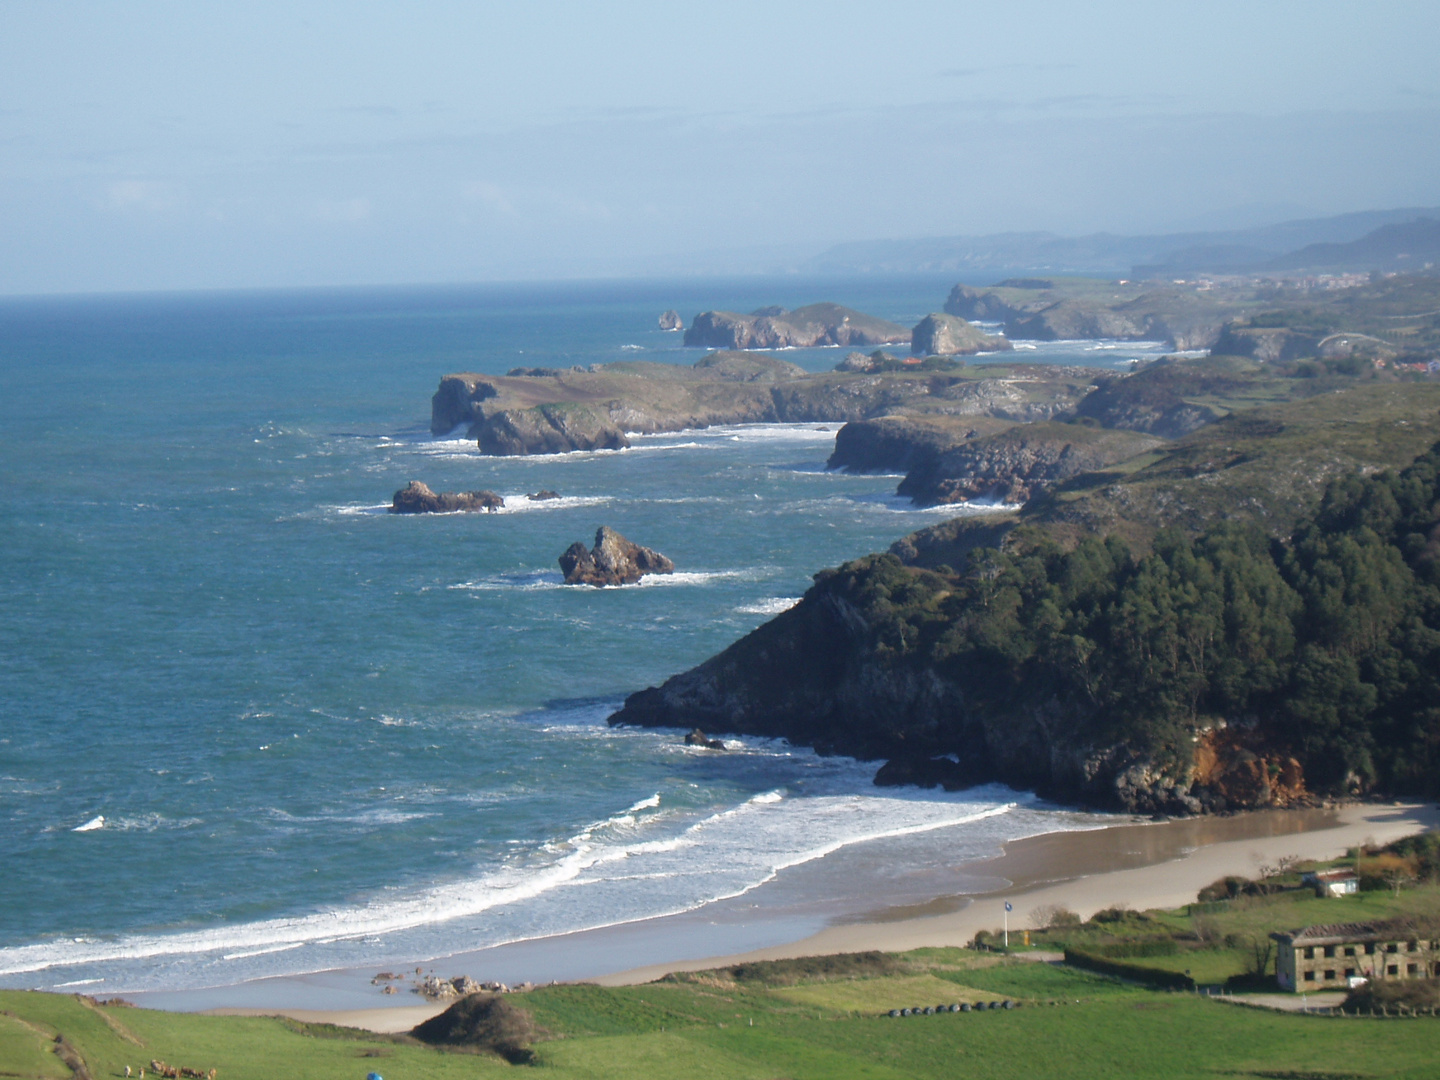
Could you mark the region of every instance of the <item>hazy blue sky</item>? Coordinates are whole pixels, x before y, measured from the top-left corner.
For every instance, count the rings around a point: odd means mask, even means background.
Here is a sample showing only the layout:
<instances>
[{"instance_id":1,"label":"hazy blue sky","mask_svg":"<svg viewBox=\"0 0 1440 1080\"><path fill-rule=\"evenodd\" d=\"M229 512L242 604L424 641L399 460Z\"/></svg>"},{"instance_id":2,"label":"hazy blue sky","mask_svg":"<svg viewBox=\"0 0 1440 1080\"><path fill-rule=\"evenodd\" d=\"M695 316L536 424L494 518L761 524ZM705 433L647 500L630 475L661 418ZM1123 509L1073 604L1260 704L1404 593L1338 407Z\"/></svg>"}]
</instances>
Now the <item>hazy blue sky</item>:
<instances>
[{"instance_id":1,"label":"hazy blue sky","mask_svg":"<svg viewBox=\"0 0 1440 1080\"><path fill-rule=\"evenodd\" d=\"M1158 231L1440 202L1440 2L1350 2L828 3L315 3L0 1L0 292L446 281L760 268L785 264L844 240L1044 229L1065 233Z\"/></svg>"}]
</instances>

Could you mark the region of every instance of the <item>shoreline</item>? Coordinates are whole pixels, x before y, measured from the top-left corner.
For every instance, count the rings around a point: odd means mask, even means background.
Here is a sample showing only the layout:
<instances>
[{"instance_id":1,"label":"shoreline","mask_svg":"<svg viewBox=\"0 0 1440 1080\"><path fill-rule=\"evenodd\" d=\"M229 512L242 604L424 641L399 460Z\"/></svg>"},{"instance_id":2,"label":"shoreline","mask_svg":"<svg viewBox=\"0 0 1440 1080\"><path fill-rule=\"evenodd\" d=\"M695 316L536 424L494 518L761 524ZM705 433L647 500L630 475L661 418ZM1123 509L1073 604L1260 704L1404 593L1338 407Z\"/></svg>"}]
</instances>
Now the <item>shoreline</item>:
<instances>
[{"instance_id":1,"label":"shoreline","mask_svg":"<svg viewBox=\"0 0 1440 1080\"><path fill-rule=\"evenodd\" d=\"M619 986L650 982L670 972L702 970L750 961L873 950L895 952L924 947L965 945L977 931L1001 928L1004 900L1011 900L1010 929L1019 931L1031 925L1030 912L1043 905L1062 904L1086 919L1104 907L1173 908L1192 902L1200 888L1227 874L1254 876L1259 864L1293 854L1305 859L1333 858L1364 842L1385 842L1440 826L1440 807L1430 803L1353 804L1333 809L1255 811L1229 816L1118 824L1091 830L1044 833L1005 843L997 856L964 864L964 869L992 887L901 906L882 906L816 927L795 920L793 939L754 947L726 948L725 922L706 910L559 936L537 943L546 948L588 953L598 969L568 980ZM390 1033L404 1031L454 1004L451 1000L354 1008L223 1005L203 1010L210 1015L274 1015ZM325 972L311 977L265 980L282 997L326 997ZM668 961L625 967L641 940L652 950L668 948Z\"/></svg>"}]
</instances>

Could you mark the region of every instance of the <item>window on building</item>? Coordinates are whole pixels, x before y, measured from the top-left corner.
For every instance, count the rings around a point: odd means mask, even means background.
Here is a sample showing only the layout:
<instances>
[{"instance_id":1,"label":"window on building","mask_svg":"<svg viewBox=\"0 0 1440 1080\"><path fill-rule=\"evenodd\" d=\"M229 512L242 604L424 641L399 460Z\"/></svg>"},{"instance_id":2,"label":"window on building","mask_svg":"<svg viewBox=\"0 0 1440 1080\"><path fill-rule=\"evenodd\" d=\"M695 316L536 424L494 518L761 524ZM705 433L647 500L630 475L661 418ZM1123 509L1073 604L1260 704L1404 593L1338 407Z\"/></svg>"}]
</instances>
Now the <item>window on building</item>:
<instances>
[{"instance_id":1,"label":"window on building","mask_svg":"<svg viewBox=\"0 0 1440 1080\"><path fill-rule=\"evenodd\" d=\"M1324 958L1334 958L1336 954L1334 945L1329 945L1324 947Z\"/></svg>"},{"instance_id":2,"label":"window on building","mask_svg":"<svg viewBox=\"0 0 1440 1080\"><path fill-rule=\"evenodd\" d=\"M1305 971L1303 974L1304 981L1315 981L1315 971Z\"/></svg>"},{"instance_id":3,"label":"window on building","mask_svg":"<svg viewBox=\"0 0 1440 1080\"><path fill-rule=\"evenodd\" d=\"M1375 951L1375 944L1373 942L1365 944L1364 949L1366 955L1374 955Z\"/></svg>"},{"instance_id":4,"label":"window on building","mask_svg":"<svg viewBox=\"0 0 1440 1080\"><path fill-rule=\"evenodd\" d=\"M1398 953L1398 943L1390 943L1386 945L1386 952L1391 954Z\"/></svg>"},{"instance_id":5,"label":"window on building","mask_svg":"<svg viewBox=\"0 0 1440 1080\"><path fill-rule=\"evenodd\" d=\"M1347 957L1352 957L1356 955L1356 951L1354 946L1346 946L1344 949L1344 955Z\"/></svg>"},{"instance_id":6,"label":"window on building","mask_svg":"<svg viewBox=\"0 0 1440 1080\"><path fill-rule=\"evenodd\" d=\"M1324 981L1333 981L1335 978L1335 971L1332 969L1327 969L1324 973Z\"/></svg>"},{"instance_id":7,"label":"window on building","mask_svg":"<svg viewBox=\"0 0 1440 1080\"><path fill-rule=\"evenodd\" d=\"M1357 973L1356 969L1352 967L1353 968L1346 968L1344 974L1347 979L1354 977Z\"/></svg>"},{"instance_id":8,"label":"window on building","mask_svg":"<svg viewBox=\"0 0 1440 1080\"><path fill-rule=\"evenodd\" d=\"M1407 951L1413 953L1419 951L1418 941L1413 941L1413 940L1407 943Z\"/></svg>"},{"instance_id":9,"label":"window on building","mask_svg":"<svg viewBox=\"0 0 1440 1080\"><path fill-rule=\"evenodd\" d=\"M1413 963L1407 965L1407 975L1413 977L1418 975L1418 965Z\"/></svg>"},{"instance_id":10,"label":"window on building","mask_svg":"<svg viewBox=\"0 0 1440 1080\"><path fill-rule=\"evenodd\" d=\"M1314 957L1315 951L1313 946L1308 946L1304 948L1304 959L1313 959Z\"/></svg>"},{"instance_id":11,"label":"window on building","mask_svg":"<svg viewBox=\"0 0 1440 1080\"><path fill-rule=\"evenodd\" d=\"M1387 970L1387 974L1393 976L1398 975L1398 965L1389 965L1386 970Z\"/></svg>"}]
</instances>

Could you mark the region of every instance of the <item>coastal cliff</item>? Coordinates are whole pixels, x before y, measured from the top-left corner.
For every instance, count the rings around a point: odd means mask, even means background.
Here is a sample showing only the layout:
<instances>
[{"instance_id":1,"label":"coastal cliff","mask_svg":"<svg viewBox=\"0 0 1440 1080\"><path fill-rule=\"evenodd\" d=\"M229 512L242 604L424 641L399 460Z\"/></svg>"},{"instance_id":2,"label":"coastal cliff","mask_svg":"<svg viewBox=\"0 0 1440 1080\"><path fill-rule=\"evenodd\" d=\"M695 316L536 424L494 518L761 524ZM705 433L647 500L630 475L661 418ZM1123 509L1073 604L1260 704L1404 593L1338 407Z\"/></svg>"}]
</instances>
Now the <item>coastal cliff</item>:
<instances>
[{"instance_id":1,"label":"coastal cliff","mask_svg":"<svg viewBox=\"0 0 1440 1080\"><path fill-rule=\"evenodd\" d=\"M1229 418L1196 432L1159 460L1132 473L1038 499L1015 522L971 521L953 532L986 533L954 562L909 565L895 554L872 555L818 575L802 601L704 664L630 697L610 721L781 737L828 752L889 761L876 781L966 784L995 779L1065 799L1143 812L1196 813L1372 791L1431 793L1440 770L1440 518L1440 445L1439 395L1391 387L1366 387ZM1090 494L1133 511L1137 527L1071 530L1070 511ZM1402 464L1420 456L1405 472L1364 475L1364 469ZM1326 598L1335 587L1353 600L1336 610ZM1216 489L1214 477L1228 468L1241 472ZM1410 675L1386 682L1397 664Z\"/></svg>"},{"instance_id":2,"label":"coastal cliff","mask_svg":"<svg viewBox=\"0 0 1440 1080\"><path fill-rule=\"evenodd\" d=\"M1015 426L989 436L974 438L914 464L896 491L910 497L917 505L926 506L981 500L1020 505L1060 482L1134 458L1164 443L1161 438L1133 432L1051 422L1039 422Z\"/></svg>"},{"instance_id":3,"label":"coastal cliff","mask_svg":"<svg viewBox=\"0 0 1440 1080\"><path fill-rule=\"evenodd\" d=\"M762 309L747 315L723 311L705 311L696 316L684 335L684 345L726 349L809 347L827 345L878 345L910 342L910 331L896 324L833 303L817 303L790 311L780 308Z\"/></svg>"},{"instance_id":4,"label":"coastal cliff","mask_svg":"<svg viewBox=\"0 0 1440 1080\"><path fill-rule=\"evenodd\" d=\"M740 423L839 423L893 414L995 417L1013 420L1046 419L1075 408L1094 385L1093 370L1020 365L946 371L904 367L894 371L808 373L792 363L753 353L726 351L705 355L692 366L637 362L610 364L602 368L493 376L462 374L444 376L432 400L432 432L444 435L463 425L484 453L499 455L540 454L627 447L630 433L653 433Z\"/></svg>"}]
</instances>

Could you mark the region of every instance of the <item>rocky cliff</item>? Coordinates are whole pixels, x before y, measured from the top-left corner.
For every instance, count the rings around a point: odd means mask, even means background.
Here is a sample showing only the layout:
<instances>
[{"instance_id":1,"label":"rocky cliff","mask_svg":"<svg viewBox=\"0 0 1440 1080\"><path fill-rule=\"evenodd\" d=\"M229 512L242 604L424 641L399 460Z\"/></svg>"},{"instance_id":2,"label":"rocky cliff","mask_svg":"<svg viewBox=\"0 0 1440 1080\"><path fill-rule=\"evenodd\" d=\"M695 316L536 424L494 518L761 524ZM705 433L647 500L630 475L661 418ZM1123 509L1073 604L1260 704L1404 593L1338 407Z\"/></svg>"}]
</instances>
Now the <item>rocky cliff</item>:
<instances>
[{"instance_id":1,"label":"rocky cliff","mask_svg":"<svg viewBox=\"0 0 1440 1080\"><path fill-rule=\"evenodd\" d=\"M1151 435L1052 422L1040 422L1015 426L993 435L967 440L915 464L896 490L923 506L980 500L1015 505L1023 504L1062 481L1123 462L1162 445L1163 440Z\"/></svg>"},{"instance_id":2,"label":"rocky cliff","mask_svg":"<svg viewBox=\"0 0 1440 1080\"><path fill-rule=\"evenodd\" d=\"M840 429L836 437L835 448L827 462L827 468L844 468L853 472L907 472L938 457L950 448L983 435L991 435L1011 427L1014 421L978 416L942 416L912 417L891 416L849 422Z\"/></svg>"},{"instance_id":3,"label":"rocky cliff","mask_svg":"<svg viewBox=\"0 0 1440 1080\"><path fill-rule=\"evenodd\" d=\"M685 332L684 345L726 349L809 347L823 345L876 345L909 342L911 333L904 327L836 304L819 303L788 311L779 308L763 309L748 315L722 311L700 312Z\"/></svg>"}]
</instances>

